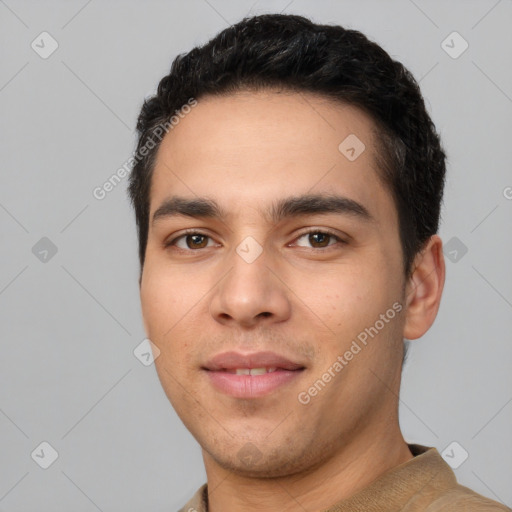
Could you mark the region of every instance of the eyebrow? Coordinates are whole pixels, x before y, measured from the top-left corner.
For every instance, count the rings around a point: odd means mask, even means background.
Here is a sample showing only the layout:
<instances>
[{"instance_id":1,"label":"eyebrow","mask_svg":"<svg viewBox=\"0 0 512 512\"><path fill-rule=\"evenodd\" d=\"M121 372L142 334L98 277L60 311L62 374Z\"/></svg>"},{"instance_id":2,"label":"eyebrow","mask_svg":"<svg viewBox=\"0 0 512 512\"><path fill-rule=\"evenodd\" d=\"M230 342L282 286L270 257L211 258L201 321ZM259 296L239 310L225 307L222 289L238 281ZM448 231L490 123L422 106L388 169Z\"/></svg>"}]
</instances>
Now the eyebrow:
<instances>
[{"instance_id":1,"label":"eyebrow","mask_svg":"<svg viewBox=\"0 0 512 512\"><path fill-rule=\"evenodd\" d=\"M273 223L277 223L286 218L301 216L332 213L351 216L366 222L377 222L365 206L354 200L346 197L330 194L305 194L307 195L296 196L280 199L273 203L266 213L268 220ZM206 197L190 198L173 196L164 200L154 213L152 219L152 224L160 219L178 216L185 216L193 218L201 218L224 219L228 217L227 212L215 201Z\"/></svg>"}]
</instances>

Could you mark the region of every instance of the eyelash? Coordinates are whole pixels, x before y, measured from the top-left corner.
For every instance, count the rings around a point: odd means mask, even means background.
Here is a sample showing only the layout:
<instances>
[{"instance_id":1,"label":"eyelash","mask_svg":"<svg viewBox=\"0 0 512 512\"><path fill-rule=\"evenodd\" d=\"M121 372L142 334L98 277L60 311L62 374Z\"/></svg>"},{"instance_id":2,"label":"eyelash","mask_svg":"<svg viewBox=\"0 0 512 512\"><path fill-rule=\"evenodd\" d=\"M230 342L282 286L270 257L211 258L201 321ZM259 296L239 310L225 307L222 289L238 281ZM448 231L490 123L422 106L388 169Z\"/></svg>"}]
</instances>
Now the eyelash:
<instances>
[{"instance_id":1,"label":"eyelash","mask_svg":"<svg viewBox=\"0 0 512 512\"><path fill-rule=\"evenodd\" d=\"M335 239L337 243L320 248L311 247L310 250L317 252L323 252L333 248L338 244L347 245L346 241L342 239L332 231L327 229L310 229L300 233L295 240L297 240L308 234L320 234L327 235ZM190 229L184 231L178 236L169 241L164 243L164 248L168 248L172 246L180 239L189 235L197 235L211 239L210 236L194 229ZM184 249L178 248L175 250L192 253L200 251L202 249Z\"/></svg>"}]
</instances>

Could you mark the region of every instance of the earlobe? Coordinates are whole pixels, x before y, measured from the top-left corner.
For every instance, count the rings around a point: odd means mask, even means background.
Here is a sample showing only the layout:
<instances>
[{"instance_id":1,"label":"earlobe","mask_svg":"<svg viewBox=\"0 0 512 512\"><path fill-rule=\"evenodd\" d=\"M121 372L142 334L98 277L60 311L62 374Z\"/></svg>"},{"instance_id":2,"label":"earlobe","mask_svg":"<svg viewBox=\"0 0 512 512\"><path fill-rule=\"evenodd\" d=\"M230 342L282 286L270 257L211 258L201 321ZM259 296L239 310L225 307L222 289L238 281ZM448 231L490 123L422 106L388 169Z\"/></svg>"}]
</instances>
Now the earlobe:
<instances>
[{"instance_id":1,"label":"earlobe","mask_svg":"<svg viewBox=\"0 0 512 512\"><path fill-rule=\"evenodd\" d=\"M414 270L406 286L406 317L403 336L407 339L417 339L426 333L436 318L440 303L445 280L445 263L442 248L442 239L437 235L433 235L428 241L423 249L417 255L414 262Z\"/></svg>"}]
</instances>

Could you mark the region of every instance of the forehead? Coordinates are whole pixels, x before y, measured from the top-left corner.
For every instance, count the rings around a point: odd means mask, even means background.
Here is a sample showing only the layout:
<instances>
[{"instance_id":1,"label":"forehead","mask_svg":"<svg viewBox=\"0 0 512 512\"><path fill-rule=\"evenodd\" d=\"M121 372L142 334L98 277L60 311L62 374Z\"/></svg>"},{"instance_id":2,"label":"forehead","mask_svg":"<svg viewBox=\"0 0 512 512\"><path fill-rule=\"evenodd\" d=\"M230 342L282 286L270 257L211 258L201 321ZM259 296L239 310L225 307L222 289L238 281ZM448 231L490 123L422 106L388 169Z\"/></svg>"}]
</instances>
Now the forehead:
<instances>
[{"instance_id":1,"label":"forehead","mask_svg":"<svg viewBox=\"0 0 512 512\"><path fill-rule=\"evenodd\" d=\"M265 204L271 205L281 198L309 194L336 194L353 200L365 206L376 219L389 214L393 207L391 195L378 178L375 160L374 125L370 117L360 109L308 93L263 91L202 98L165 136L159 147L152 179L150 198L151 215L169 196L196 197L208 197L216 201L227 215L240 219L240 214L249 210L263 212Z\"/></svg>"}]
</instances>

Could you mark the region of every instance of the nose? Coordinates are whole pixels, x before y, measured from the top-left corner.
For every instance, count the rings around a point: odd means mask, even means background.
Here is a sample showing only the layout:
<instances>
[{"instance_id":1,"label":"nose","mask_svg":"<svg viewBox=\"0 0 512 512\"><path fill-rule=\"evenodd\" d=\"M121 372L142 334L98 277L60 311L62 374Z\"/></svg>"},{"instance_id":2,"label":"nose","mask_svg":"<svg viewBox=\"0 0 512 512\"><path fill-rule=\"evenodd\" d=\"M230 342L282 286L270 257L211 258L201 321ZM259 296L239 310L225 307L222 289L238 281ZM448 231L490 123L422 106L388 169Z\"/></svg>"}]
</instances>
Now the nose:
<instances>
[{"instance_id":1,"label":"nose","mask_svg":"<svg viewBox=\"0 0 512 512\"><path fill-rule=\"evenodd\" d=\"M272 264L264 249L261 254L253 261L247 260L234 250L227 264L230 267L225 276L218 284L210 297L210 312L216 321L223 324L250 328L262 323L267 324L285 321L291 315L290 291L286 284Z\"/></svg>"}]
</instances>

